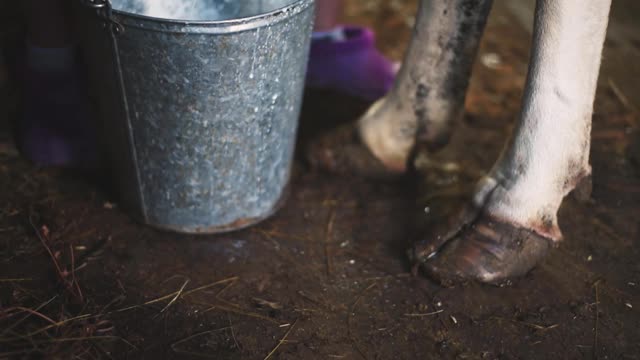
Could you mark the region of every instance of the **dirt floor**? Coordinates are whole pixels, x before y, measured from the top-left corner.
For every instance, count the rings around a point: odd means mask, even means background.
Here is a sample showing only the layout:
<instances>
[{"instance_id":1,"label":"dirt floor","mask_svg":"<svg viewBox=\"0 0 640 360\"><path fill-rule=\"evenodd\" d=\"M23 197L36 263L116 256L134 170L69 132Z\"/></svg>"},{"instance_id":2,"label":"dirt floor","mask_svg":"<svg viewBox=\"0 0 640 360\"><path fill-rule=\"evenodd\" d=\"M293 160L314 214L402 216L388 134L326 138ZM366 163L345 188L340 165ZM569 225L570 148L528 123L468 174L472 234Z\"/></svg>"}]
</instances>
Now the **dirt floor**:
<instances>
[{"instance_id":1,"label":"dirt floor","mask_svg":"<svg viewBox=\"0 0 640 360\"><path fill-rule=\"evenodd\" d=\"M509 287L473 285L444 289L426 278L410 276L405 250L417 224L441 221L464 197L473 181L493 163L516 117L525 76L530 36L522 16L530 10L497 0L487 29L467 98L467 113L448 149L420 161L421 174L394 182L375 182L311 171L300 156L292 182L292 193L284 208L268 221L247 230L219 236L188 236L158 231L136 223L117 207L117 201L93 179L59 170L35 168L17 155L7 136L8 121L3 121L0 145L0 358L70 358L363 359L640 359L640 222L640 144L638 131L640 33L637 21L640 11L633 1L615 0L610 37L607 43L594 117L592 154L593 188L591 199L583 203L570 195L559 212L565 240L542 265ZM351 1L346 21L375 25L380 35L379 45L386 53L399 60L411 26L415 1ZM356 119L368 105L333 93L308 92L305 97L299 150L312 137L336 125ZM15 116L15 93L0 70L1 117ZM8 26L1 40L8 45L11 32Z\"/></svg>"}]
</instances>

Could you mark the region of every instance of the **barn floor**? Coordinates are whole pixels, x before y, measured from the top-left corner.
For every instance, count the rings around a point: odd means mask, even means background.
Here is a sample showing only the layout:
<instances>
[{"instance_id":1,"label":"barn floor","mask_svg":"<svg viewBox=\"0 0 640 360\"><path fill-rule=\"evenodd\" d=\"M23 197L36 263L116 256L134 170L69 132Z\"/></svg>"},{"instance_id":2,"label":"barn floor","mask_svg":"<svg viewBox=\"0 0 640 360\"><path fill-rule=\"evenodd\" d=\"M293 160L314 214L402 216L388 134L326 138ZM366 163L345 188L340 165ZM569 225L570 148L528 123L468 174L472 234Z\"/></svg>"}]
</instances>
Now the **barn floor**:
<instances>
[{"instance_id":1,"label":"barn floor","mask_svg":"<svg viewBox=\"0 0 640 360\"><path fill-rule=\"evenodd\" d=\"M416 220L441 221L469 190L469 185L492 164L516 117L525 76L529 42L528 2L496 1L481 49L467 99L467 114L450 146L421 164L424 172L390 184L311 171L300 158L296 163L291 195L283 209L267 222L246 230L219 236L187 236L159 231L134 223L100 185L103 181L53 169L37 169L17 156L5 134L0 135L0 286L0 358L70 358L363 359L582 359L640 359L640 138L637 125L640 102L640 7L632 1L618 0L614 7L595 107L592 154L593 186L592 199L584 203L569 195L559 214L565 240L538 268L511 286L502 288L472 284L444 289L426 278L410 276L404 252ZM351 1L346 21L375 25L380 34L380 47L397 60L410 30L415 1ZM357 118L367 105L332 93L309 92L305 98L299 147L320 132ZM14 104L5 80L0 80L3 112ZM458 166L436 166L449 161Z\"/></svg>"}]
</instances>

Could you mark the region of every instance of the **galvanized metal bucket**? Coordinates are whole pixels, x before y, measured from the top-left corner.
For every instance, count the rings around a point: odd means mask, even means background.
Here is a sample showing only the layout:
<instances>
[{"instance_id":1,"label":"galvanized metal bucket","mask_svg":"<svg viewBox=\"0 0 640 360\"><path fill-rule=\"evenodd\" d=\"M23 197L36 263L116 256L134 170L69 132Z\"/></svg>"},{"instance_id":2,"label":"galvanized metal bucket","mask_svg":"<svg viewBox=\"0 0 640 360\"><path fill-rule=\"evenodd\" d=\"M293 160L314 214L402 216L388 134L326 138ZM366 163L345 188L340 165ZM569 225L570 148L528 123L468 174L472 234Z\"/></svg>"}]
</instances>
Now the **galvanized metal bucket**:
<instances>
[{"instance_id":1,"label":"galvanized metal bucket","mask_svg":"<svg viewBox=\"0 0 640 360\"><path fill-rule=\"evenodd\" d=\"M286 192L292 161L313 20L313 0L197 0L236 6L227 9L222 20L212 21L171 20L147 17L116 10L108 0L81 0L77 9L84 35L84 44L99 115L104 144L110 154L113 176L120 194L120 202L144 223L160 228L189 233L211 233L229 231L248 226L266 218L277 209Z\"/></svg>"}]
</instances>

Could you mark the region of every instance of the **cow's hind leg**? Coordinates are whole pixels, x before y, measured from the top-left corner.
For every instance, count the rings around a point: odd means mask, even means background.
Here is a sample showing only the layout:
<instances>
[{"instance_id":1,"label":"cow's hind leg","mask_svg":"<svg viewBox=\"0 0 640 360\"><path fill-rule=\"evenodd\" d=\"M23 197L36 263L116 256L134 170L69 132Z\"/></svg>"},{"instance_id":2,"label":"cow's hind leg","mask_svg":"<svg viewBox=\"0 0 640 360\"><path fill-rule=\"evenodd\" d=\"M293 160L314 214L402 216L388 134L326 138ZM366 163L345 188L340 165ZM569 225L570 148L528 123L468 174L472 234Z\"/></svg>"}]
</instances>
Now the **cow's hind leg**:
<instances>
[{"instance_id":1,"label":"cow's hind leg","mask_svg":"<svg viewBox=\"0 0 640 360\"><path fill-rule=\"evenodd\" d=\"M463 112L464 100L472 65L491 5L492 0L422 0L418 11L414 32L403 63L393 88L386 96L375 103L359 121L356 135L347 134L339 141L319 145L309 156L322 167L331 169L345 162L367 173L369 164L349 158L363 156L362 150L345 153L356 148L351 144L344 144L355 138L385 169L402 173L406 168L410 154L416 145L423 144L431 148L441 147L447 142L453 125Z\"/></svg>"},{"instance_id":2,"label":"cow's hind leg","mask_svg":"<svg viewBox=\"0 0 640 360\"><path fill-rule=\"evenodd\" d=\"M472 279L494 283L526 273L541 260L549 248L561 239L556 214L565 195L572 190L581 179L590 173L589 158L591 119L602 48L607 25L610 0L537 0L532 53L519 124L505 150L489 175L480 182L475 197L460 219L461 223L446 235L426 237L414 246L413 257L431 275L445 283L461 279Z\"/></svg>"}]
</instances>

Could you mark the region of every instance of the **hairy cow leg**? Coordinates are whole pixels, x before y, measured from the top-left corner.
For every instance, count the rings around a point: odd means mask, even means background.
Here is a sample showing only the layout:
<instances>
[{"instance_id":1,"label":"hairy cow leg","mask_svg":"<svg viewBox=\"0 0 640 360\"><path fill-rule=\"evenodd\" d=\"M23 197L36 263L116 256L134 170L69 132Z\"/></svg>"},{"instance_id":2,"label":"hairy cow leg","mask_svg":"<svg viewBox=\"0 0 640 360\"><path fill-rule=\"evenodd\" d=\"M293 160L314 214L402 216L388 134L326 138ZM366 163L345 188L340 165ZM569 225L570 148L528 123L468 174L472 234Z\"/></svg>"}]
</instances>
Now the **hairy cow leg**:
<instances>
[{"instance_id":1,"label":"hairy cow leg","mask_svg":"<svg viewBox=\"0 0 640 360\"><path fill-rule=\"evenodd\" d=\"M459 222L447 236L428 235L419 241L413 250L413 258L430 274L445 283L461 279L474 279L486 282L497 282L526 273L542 259L549 248L562 238L557 221L557 212L564 197L591 171L589 161L591 119L601 55L608 19L610 0L538 0L536 9L532 52L520 119L511 139L493 169L479 184L475 196L463 213Z\"/></svg>"},{"instance_id":2,"label":"hairy cow leg","mask_svg":"<svg viewBox=\"0 0 640 360\"><path fill-rule=\"evenodd\" d=\"M478 46L491 6L492 0L421 0L413 35L393 88L386 96L374 103L353 129L354 136L349 136L360 146L346 145L336 141L319 140L311 149L309 156L313 163L321 167L339 172L353 168L357 172L367 172L368 164L354 158L362 158L362 147L372 156L371 164L378 162L390 172L401 173L405 171L411 153L416 145L425 145L433 150L446 144L456 120L462 115L465 95L472 66ZM329 144L341 144L336 147Z\"/></svg>"}]
</instances>

